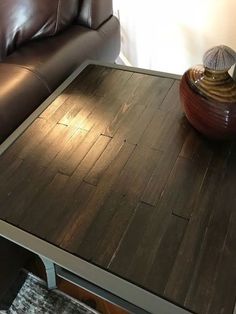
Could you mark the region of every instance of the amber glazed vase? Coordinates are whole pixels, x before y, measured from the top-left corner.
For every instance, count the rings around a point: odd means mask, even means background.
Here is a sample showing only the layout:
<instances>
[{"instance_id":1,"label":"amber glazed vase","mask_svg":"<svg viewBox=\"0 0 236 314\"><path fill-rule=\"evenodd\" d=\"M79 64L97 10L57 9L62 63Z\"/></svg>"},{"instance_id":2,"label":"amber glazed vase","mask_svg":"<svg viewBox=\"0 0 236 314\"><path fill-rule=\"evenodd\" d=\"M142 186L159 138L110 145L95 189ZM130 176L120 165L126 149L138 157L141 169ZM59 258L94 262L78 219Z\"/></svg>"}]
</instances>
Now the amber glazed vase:
<instances>
[{"instance_id":1,"label":"amber glazed vase","mask_svg":"<svg viewBox=\"0 0 236 314\"><path fill-rule=\"evenodd\" d=\"M185 72L181 80L180 87L180 98L187 118L194 128L195 128L209 138L214 139L231 139L236 138L236 86L235 82L229 74L228 71L218 71L209 69L202 66L196 66Z\"/></svg>"}]
</instances>

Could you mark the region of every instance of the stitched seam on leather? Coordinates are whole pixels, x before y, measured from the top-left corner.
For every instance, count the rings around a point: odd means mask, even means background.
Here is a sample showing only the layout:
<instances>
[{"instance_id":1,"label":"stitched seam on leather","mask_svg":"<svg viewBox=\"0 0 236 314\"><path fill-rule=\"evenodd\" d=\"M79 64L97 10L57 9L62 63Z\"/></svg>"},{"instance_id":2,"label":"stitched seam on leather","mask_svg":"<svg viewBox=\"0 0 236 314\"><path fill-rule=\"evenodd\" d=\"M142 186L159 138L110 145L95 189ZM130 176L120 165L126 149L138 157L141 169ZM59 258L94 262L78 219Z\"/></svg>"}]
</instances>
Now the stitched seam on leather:
<instances>
[{"instance_id":1,"label":"stitched seam on leather","mask_svg":"<svg viewBox=\"0 0 236 314\"><path fill-rule=\"evenodd\" d=\"M61 0L58 0L57 13L56 19L55 30L53 35L55 35L58 29L59 20L59 16L60 8Z\"/></svg>"},{"instance_id":2,"label":"stitched seam on leather","mask_svg":"<svg viewBox=\"0 0 236 314\"><path fill-rule=\"evenodd\" d=\"M25 69L26 70L27 70L37 77L43 84L50 93L52 92L52 91L49 86L44 80L44 77L40 74L37 72L30 69L26 67L21 65L15 64L5 62L1 64L7 64L11 66L14 66Z\"/></svg>"}]
</instances>

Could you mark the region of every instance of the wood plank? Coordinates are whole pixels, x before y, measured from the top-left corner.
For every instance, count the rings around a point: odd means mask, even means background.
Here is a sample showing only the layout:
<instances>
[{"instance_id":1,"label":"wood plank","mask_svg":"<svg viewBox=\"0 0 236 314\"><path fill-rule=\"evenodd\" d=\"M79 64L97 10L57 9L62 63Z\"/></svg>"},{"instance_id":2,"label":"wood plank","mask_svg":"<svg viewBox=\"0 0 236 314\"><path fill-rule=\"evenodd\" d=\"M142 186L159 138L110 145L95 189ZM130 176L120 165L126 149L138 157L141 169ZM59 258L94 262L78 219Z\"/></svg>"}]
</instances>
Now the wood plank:
<instances>
[{"instance_id":1,"label":"wood plank","mask_svg":"<svg viewBox=\"0 0 236 314\"><path fill-rule=\"evenodd\" d=\"M179 88L180 82L179 80L175 80L169 91L166 96L160 107L161 110L166 112L171 111L175 111L177 107L178 108L181 108L181 105L179 95Z\"/></svg>"},{"instance_id":2,"label":"wood plank","mask_svg":"<svg viewBox=\"0 0 236 314\"><path fill-rule=\"evenodd\" d=\"M152 120L150 121L148 126L147 127L144 131L138 143L140 145L144 145L148 147L156 149L155 148L155 140L159 137L159 133L163 125L166 118L166 113L160 110L157 110L153 116Z\"/></svg>"},{"instance_id":3,"label":"wood plank","mask_svg":"<svg viewBox=\"0 0 236 314\"><path fill-rule=\"evenodd\" d=\"M149 147L163 151L172 149L170 143L174 143L174 140L180 151L191 128L184 115L179 98L179 94L177 93L178 87L178 81L176 81L169 90L165 98L160 107L160 109L163 113L161 120L158 112L154 115L152 120L140 139L140 143Z\"/></svg>"},{"instance_id":4,"label":"wood plank","mask_svg":"<svg viewBox=\"0 0 236 314\"><path fill-rule=\"evenodd\" d=\"M68 91L67 93L63 93L58 96L44 111L40 114L39 118L46 120L50 119L50 118L65 102L68 98L70 94L70 90L72 90L72 88L68 87L67 90Z\"/></svg>"},{"instance_id":5,"label":"wood plank","mask_svg":"<svg viewBox=\"0 0 236 314\"><path fill-rule=\"evenodd\" d=\"M46 119L46 120L50 118L50 117L66 100L74 91L76 89L76 85L78 85L78 81L84 81L85 77L89 75L90 71L96 70L95 69L95 67L91 65L90 65L84 69L80 74L79 77L75 78L69 85L61 94L57 96L55 100L51 102L51 104L41 113L40 118Z\"/></svg>"},{"instance_id":6,"label":"wood plank","mask_svg":"<svg viewBox=\"0 0 236 314\"><path fill-rule=\"evenodd\" d=\"M149 125L152 119L154 114L158 113L159 117L158 119L158 123L164 118L163 112L153 106L150 106L142 111L140 115L135 119L133 119L133 123L131 124L127 123L127 125L125 129L121 129L117 132L119 136L123 136L128 142L134 144L138 144L142 136L146 129ZM155 125L155 126L158 131L158 124Z\"/></svg>"},{"instance_id":7,"label":"wood plank","mask_svg":"<svg viewBox=\"0 0 236 314\"><path fill-rule=\"evenodd\" d=\"M46 119L50 119L55 113L66 101L70 97L78 93L78 89L83 90L83 94L92 94L98 85L103 81L107 74L112 70L107 68L93 65L88 65L79 75L78 77L74 79L70 85L44 110L40 117ZM88 82L88 77L89 79L89 85Z\"/></svg>"},{"instance_id":8,"label":"wood plank","mask_svg":"<svg viewBox=\"0 0 236 314\"><path fill-rule=\"evenodd\" d=\"M184 116L183 111L182 113L181 107L176 107L176 109L172 111L164 112L162 116L160 117L158 112L155 113L152 120L149 125L146 129L141 138L139 144L145 145L154 149L157 149L161 151L167 151L171 149L171 144L175 142L175 145L178 146L179 151L181 150L189 131L191 127Z\"/></svg>"},{"instance_id":9,"label":"wood plank","mask_svg":"<svg viewBox=\"0 0 236 314\"><path fill-rule=\"evenodd\" d=\"M32 164L32 170L33 176L26 180L22 184L22 190L20 194L14 196L16 200L16 204L8 205L12 212L10 219L16 221L22 217L25 207L30 206L30 203L33 199L40 191L43 187L43 185L47 184L53 178L60 167L68 158L75 145L82 141L85 132L77 130L73 135L70 142L66 142L65 146L60 137L51 145L45 146L47 152L51 158L57 153L58 149L62 149L61 151L52 162L50 167L50 171L46 171L43 175L35 178L34 164ZM40 155L32 161L39 167L40 163ZM62 127L62 130L67 130L65 134L69 135L69 129L65 127ZM44 153L42 158L44 162L47 156L48 155ZM27 183L30 178L30 184Z\"/></svg>"},{"instance_id":10,"label":"wood plank","mask_svg":"<svg viewBox=\"0 0 236 314\"><path fill-rule=\"evenodd\" d=\"M84 130L76 129L72 127L68 127L63 125L63 129L58 124L58 135L50 146L48 146L43 153L43 155L39 155L37 159L37 164L46 167L50 167L51 169L55 169L59 170L65 163L69 163L69 160L65 158L69 158L73 153L73 149L76 149L82 142L84 140L87 133Z\"/></svg>"},{"instance_id":11,"label":"wood plank","mask_svg":"<svg viewBox=\"0 0 236 314\"><path fill-rule=\"evenodd\" d=\"M80 247L78 251L81 254L87 259L93 258L94 262L104 267L108 265L131 219L140 198L152 172L155 166L158 152L142 148L136 147L134 153L126 165L122 173L113 186L109 195L100 209L98 214L95 219L95 223L91 226L90 230L83 241L83 246ZM92 247L93 239L97 239L97 240Z\"/></svg>"},{"instance_id":12,"label":"wood plank","mask_svg":"<svg viewBox=\"0 0 236 314\"><path fill-rule=\"evenodd\" d=\"M106 95L107 99L98 104L97 109L94 114L93 114L88 118L91 120L95 119L92 123L93 127L92 129L86 137L85 141L74 151L70 158L70 162L66 163L60 170L62 173L71 174L75 169L79 163L83 158L87 152L91 147L105 128L107 123L109 123L108 118L114 114L112 109L110 105L110 100L111 96L108 92ZM132 75L132 73L127 73L120 70L118 74L117 71L111 71L109 74L109 81L116 79L116 85L119 86L120 81L120 89ZM103 89L103 84L105 84L106 86L108 80L104 80L100 87L101 88L100 93L104 92ZM117 97L118 101L116 104L116 106L120 105L119 100L120 97ZM85 121L86 125L91 122ZM97 93L99 94L99 87ZM119 79L117 82L117 77ZM126 92L128 92L128 88ZM109 105L108 103L109 100Z\"/></svg>"},{"instance_id":13,"label":"wood plank","mask_svg":"<svg viewBox=\"0 0 236 314\"><path fill-rule=\"evenodd\" d=\"M236 203L236 197L234 188L236 179L235 175L236 167L234 156L231 156L224 179L218 185L218 189L216 193L213 206L214 210L213 214L207 228L203 243L202 242L201 252L198 261L185 302L186 305L195 311L203 313L207 310L211 296L214 291L215 277L216 271L220 271L217 268L224 245L224 242L227 234L230 217L233 209Z\"/></svg>"},{"instance_id":14,"label":"wood plank","mask_svg":"<svg viewBox=\"0 0 236 314\"><path fill-rule=\"evenodd\" d=\"M109 78L114 70L110 69L107 69L103 67L96 67L93 72L88 72L89 76L89 80L83 80L79 75L75 80L73 84L74 85L72 91L70 86L65 90L59 100L55 100L56 104L52 106L55 110L51 109L53 110L47 111L40 116L54 123L62 123L67 116L69 111L73 111L72 115L75 116L82 109L83 103L81 100L83 100L83 96L88 97L94 94L99 88L99 84L100 86L109 74ZM59 102L59 104L56 103Z\"/></svg>"},{"instance_id":15,"label":"wood plank","mask_svg":"<svg viewBox=\"0 0 236 314\"><path fill-rule=\"evenodd\" d=\"M202 163L195 162L179 157L178 158L171 174L164 189L162 197L159 204L162 208L166 208L167 211L171 210L175 214L184 218L189 219L193 210L194 204L197 198L199 193L207 171L211 156L210 153L207 159Z\"/></svg>"},{"instance_id":16,"label":"wood plank","mask_svg":"<svg viewBox=\"0 0 236 314\"><path fill-rule=\"evenodd\" d=\"M184 219L171 215L165 231L162 237L152 265L146 278L144 282L144 286L150 290L157 294L162 295L164 291L177 254L180 245L188 223L189 222Z\"/></svg>"},{"instance_id":17,"label":"wood plank","mask_svg":"<svg viewBox=\"0 0 236 314\"><path fill-rule=\"evenodd\" d=\"M58 124L62 124L66 126L70 125L71 121L77 116L82 109L83 107L83 101L79 98L81 98L79 94L78 97L77 97L71 101L71 96L66 102L67 106L68 104L68 109L62 117L58 122Z\"/></svg>"},{"instance_id":18,"label":"wood plank","mask_svg":"<svg viewBox=\"0 0 236 314\"><path fill-rule=\"evenodd\" d=\"M152 205L153 210L149 211L148 217L144 227L141 228L140 236L137 235L137 239L138 243L137 247L132 248L132 252L133 256L129 263L129 266L126 270L125 276L133 282L137 283L141 286L144 286L145 280L146 279L155 259L156 254L160 244L162 237L166 230L166 226L168 226L169 220L171 216L171 209L153 207ZM152 207L151 206L146 204L144 205Z\"/></svg>"},{"instance_id":19,"label":"wood plank","mask_svg":"<svg viewBox=\"0 0 236 314\"><path fill-rule=\"evenodd\" d=\"M39 148L39 152L36 148L29 158L35 159L37 162L37 166L42 167L48 167L50 163L54 160L58 153L62 152L67 143L70 139L75 131L76 130L72 130L66 126L57 124L50 135L54 138L50 144L46 143L51 141L50 136L47 137L47 140L44 141Z\"/></svg>"},{"instance_id":20,"label":"wood plank","mask_svg":"<svg viewBox=\"0 0 236 314\"><path fill-rule=\"evenodd\" d=\"M80 93L79 89L74 92L75 93L77 94L72 96L73 95L68 96L64 102L48 117L47 118L50 123L57 124L63 124L63 120L68 114L71 110L74 117L80 111L82 107L82 103L75 100L79 99Z\"/></svg>"},{"instance_id":21,"label":"wood plank","mask_svg":"<svg viewBox=\"0 0 236 314\"><path fill-rule=\"evenodd\" d=\"M35 160L39 161L39 165L40 164L40 160L44 158L44 154L46 154L47 150L50 150L50 148L55 142L56 141L60 141L61 134L63 136L64 133L66 133L67 127L65 126L56 124L42 139L38 145L34 147L34 149L31 153L24 157L24 159L29 161L30 162L37 161ZM28 140L32 141L34 140L30 139Z\"/></svg>"},{"instance_id":22,"label":"wood plank","mask_svg":"<svg viewBox=\"0 0 236 314\"><path fill-rule=\"evenodd\" d=\"M220 260L217 267L214 285L214 290L212 294L211 299L209 302L208 309L207 313L224 314L233 313L235 304L235 295L231 292L236 291L236 256L235 252L236 234L236 227L235 229L236 221L236 213L233 209L230 219L229 225L222 252Z\"/></svg>"},{"instance_id":23,"label":"wood plank","mask_svg":"<svg viewBox=\"0 0 236 314\"><path fill-rule=\"evenodd\" d=\"M1 162L2 170L1 168L0 175L0 186L2 187L5 185L9 178L11 178L15 173L19 166L22 164L23 160L18 158L14 158L10 163L8 159L8 163Z\"/></svg>"},{"instance_id":24,"label":"wood plank","mask_svg":"<svg viewBox=\"0 0 236 314\"><path fill-rule=\"evenodd\" d=\"M98 213L100 208L109 194L112 186L120 174L120 173L129 159L134 149L135 146L125 143L115 159L108 168L100 181L96 190L88 204L75 220L70 219L67 223L60 238L58 238L57 242L62 248L76 252L81 243L84 236L88 230Z\"/></svg>"},{"instance_id":25,"label":"wood plank","mask_svg":"<svg viewBox=\"0 0 236 314\"><path fill-rule=\"evenodd\" d=\"M14 199L9 200L6 204L8 210L6 220L16 225L20 225L22 221L25 217L30 216L33 221L32 212L34 207L32 205L34 201L50 183L57 173L53 171L48 171L44 168L40 167L35 169L34 166L31 169L30 176L26 177L17 188L14 192Z\"/></svg>"},{"instance_id":26,"label":"wood plank","mask_svg":"<svg viewBox=\"0 0 236 314\"><path fill-rule=\"evenodd\" d=\"M100 96L92 95L91 96L85 95L80 95L81 109L75 116L70 118L66 118L66 122L64 117L58 122L69 126L73 126L73 127L82 129L86 130L90 130L93 125L88 123L87 122L88 118L92 113L94 109L95 111L96 106L100 103L102 99Z\"/></svg>"},{"instance_id":27,"label":"wood plank","mask_svg":"<svg viewBox=\"0 0 236 314\"><path fill-rule=\"evenodd\" d=\"M163 192L168 179L177 159L179 153L179 149L178 145L175 145L175 141L171 146L171 150L159 153L159 159L156 168L151 177L147 185L143 195L141 199L144 202L153 206L157 205L158 202Z\"/></svg>"},{"instance_id":28,"label":"wood plank","mask_svg":"<svg viewBox=\"0 0 236 314\"><path fill-rule=\"evenodd\" d=\"M55 126L55 124L50 123L47 121L43 119L37 119L36 121L40 121L39 125L40 125L38 129L34 129L34 131L29 133L27 129L25 133L25 134L22 135L26 137L27 144L23 146L21 152L19 153L19 157L23 159L26 159L29 155L35 151L35 150L44 140L52 131Z\"/></svg>"},{"instance_id":29,"label":"wood plank","mask_svg":"<svg viewBox=\"0 0 236 314\"><path fill-rule=\"evenodd\" d=\"M52 209L47 216L47 220L51 223L47 223L44 227L43 237L47 240L52 243L58 242L58 240L65 236L65 229L67 229L67 225L72 221L76 220L81 211L83 211L86 207L96 188L92 185L85 183L87 182L82 182L70 198L64 197L64 192L58 199L56 204L54 204L56 211Z\"/></svg>"},{"instance_id":30,"label":"wood plank","mask_svg":"<svg viewBox=\"0 0 236 314\"><path fill-rule=\"evenodd\" d=\"M133 73L122 71L113 71L108 77L107 82L104 82L104 86L100 86L96 92L97 94L103 97L97 103L96 107L91 114L85 121L85 128L88 129L97 125L102 125L103 129L102 131L104 135L110 136L110 134L104 132L115 118L119 112L122 105L126 103L132 93L136 88L136 82L137 78L133 77ZM110 85L112 81L115 85Z\"/></svg>"},{"instance_id":31,"label":"wood plank","mask_svg":"<svg viewBox=\"0 0 236 314\"><path fill-rule=\"evenodd\" d=\"M128 83L132 84L136 87L132 91L129 85L130 92L129 96L125 102L121 107L114 119L106 130L104 134L110 136L114 136L115 133L120 132L125 136L129 131L133 130L134 126L131 124L136 122L139 128L135 128L136 131L141 130L141 135L144 130L147 124L152 118L153 113L157 110L164 98L166 93L169 89L173 82L172 80L164 79L164 80L156 77L138 74L134 74L131 78ZM133 141L131 136L135 136L130 134L130 141ZM144 117L142 114L144 111Z\"/></svg>"},{"instance_id":32,"label":"wood plank","mask_svg":"<svg viewBox=\"0 0 236 314\"><path fill-rule=\"evenodd\" d=\"M86 153L86 149L87 151L93 144L100 132L102 133L102 130L104 130L106 126L109 122L109 116L112 116L114 114L112 110L111 111L110 100L111 95L110 94L107 100L103 99L102 103L98 107L96 112L88 119L92 120L94 115L95 122L94 120L95 125L93 125L93 128L86 138L82 146L78 147L78 150L75 151L73 155L76 157L76 162L73 158L73 156L71 156L70 165L70 169L61 169L59 170L64 173L71 174L74 170L74 168L77 164L79 158L80 160L79 153L83 158L83 154L82 152ZM124 73L121 71L118 76L120 79L120 85L123 86L126 81L132 76L129 72L128 75L125 72L125 77L123 77ZM115 106L120 105L120 97L118 97L118 102ZM127 97L125 93L123 92L123 97ZM126 94L129 90L127 87ZM97 117L101 117L98 121ZM89 123L85 120L85 124ZM118 87L118 82L116 82L116 83ZM107 103L109 100L109 106ZM102 118L104 115L104 119ZM68 162L67 165L69 164Z\"/></svg>"},{"instance_id":33,"label":"wood plank","mask_svg":"<svg viewBox=\"0 0 236 314\"><path fill-rule=\"evenodd\" d=\"M52 181L46 186L44 188L40 194L35 198L31 204L31 208L33 208L33 220L29 210L28 213L18 225L25 230L29 232L42 238L44 237L44 228L42 228L42 225L45 226L52 223L47 218L49 213L52 208L55 210L56 207L54 207L57 203L57 199L61 197L60 196L64 189L69 177L65 175L60 174L56 174Z\"/></svg>"},{"instance_id":34,"label":"wood plank","mask_svg":"<svg viewBox=\"0 0 236 314\"><path fill-rule=\"evenodd\" d=\"M172 111L168 112L165 119L159 132L160 136L158 138L157 134L153 139L154 140L152 148L159 149L159 150L166 151L171 149L170 143L176 142L175 143L175 145L178 146L178 149L181 149L188 133L191 127L181 110L180 106L176 111L177 112Z\"/></svg>"},{"instance_id":35,"label":"wood plank","mask_svg":"<svg viewBox=\"0 0 236 314\"><path fill-rule=\"evenodd\" d=\"M201 168L205 170L200 173L198 164L186 159L179 157L174 169L171 174L162 196L157 205L157 207L152 216L149 222L149 226L145 232L139 246L139 249L135 252L136 260L134 264L132 264L131 270L128 276L137 282L143 285L148 274L153 264L162 238L165 233L166 227L169 223L170 218L172 213L176 211L177 208L189 209L189 214L192 210L195 200L193 196L194 194L194 189L200 189L204 176L204 171L208 168ZM190 185L189 180L193 180L194 184ZM189 219L189 215L185 215L183 218ZM189 189L188 193L185 193L186 188ZM176 171L178 168L179 174Z\"/></svg>"},{"instance_id":36,"label":"wood plank","mask_svg":"<svg viewBox=\"0 0 236 314\"><path fill-rule=\"evenodd\" d=\"M15 173L17 173L22 167L23 160L17 158L8 165L5 165L5 169L2 170L0 174L0 196L2 199L6 199L10 198L5 196L8 195L6 194L11 193L11 189L9 192L9 182L15 182L14 177ZM0 217L4 218L6 215L7 209L3 201L1 201L0 212Z\"/></svg>"},{"instance_id":37,"label":"wood plank","mask_svg":"<svg viewBox=\"0 0 236 314\"><path fill-rule=\"evenodd\" d=\"M72 150L70 153L69 159L64 159L64 161L61 165L59 169L60 172L68 175L72 175L75 170L79 165L89 151L93 146L95 143L99 138L101 133L99 129L95 128L89 132L86 133L85 136L82 136L82 142L80 137L74 147L74 144Z\"/></svg>"},{"instance_id":38,"label":"wood plank","mask_svg":"<svg viewBox=\"0 0 236 314\"><path fill-rule=\"evenodd\" d=\"M37 118L32 124L31 124L15 142L5 151L3 155L0 156L1 163L0 167L4 167L4 162L10 162L8 161L13 160L17 157L23 159L24 159L26 155L36 147L40 142L45 135L52 129L52 125L49 125L45 120Z\"/></svg>"},{"instance_id":39,"label":"wood plank","mask_svg":"<svg viewBox=\"0 0 236 314\"><path fill-rule=\"evenodd\" d=\"M112 137L115 135L120 138L124 140L126 140L127 133L128 133L130 129L140 117L145 109L146 108L142 105L137 104L134 106L131 102L130 104L126 103L120 105L120 107L114 118L108 126L103 134Z\"/></svg>"},{"instance_id":40,"label":"wood plank","mask_svg":"<svg viewBox=\"0 0 236 314\"><path fill-rule=\"evenodd\" d=\"M133 73L131 80L136 83L135 84L135 88L129 98L129 102L131 102L135 105L136 104L144 105L142 106L147 107L150 105L156 102L158 106L158 108L163 100L163 94L166 94L169 89L173 83L173 80L165 78L164 79L155 76L136 73Z\"/></svg>"},{"instance_id":41,"label":"wood plank","mask_svg":"<svg viewBox=\"0 0 236 314\"><path fill-rule=\"evenodd\" d=\"M63 125L64 126L57 125L55 128L55 132L58 132L58 136L56 136L52 143L43 149L41 150L40 154L37 154L37 165L41 165L43 167L47 167L54 160L58 153L64 151L64 148L71 139L76 131L76 130Z\"/></svg>"},{"instance_id":42,"label":"wood plank","mask_svg":"<svg viewBox=\"0 0 236 314\"><path fill-rule=\"evenodd\" d=\"M111 139L108 137L102 135L101 134L95 143L85 156L79 165L75 170L72 175L71 175L67 185L65 193L68 193L70 196L74 191L81 183L94 165L103 152L105 150Z\"/></svg>"},{"instance_id":43,"label":"wood plank","mask_svg":"<svg viewBox=\"0 0 236 314\"><path fill-rule=\"evenodd\" d=\"M179 304L183 304L189 288L196 265L196 262L201 251L201 248L205 233L213 210L214 198L221 175L220 175L212 170L208 171L208 172L200 193L195 205L191 218L188 225L171 273L164 291L165 296Z\"/></svg>"},{"instance_id":44,"label":"wood plank","mask_svg":"<svg viewBox=\"0 0 236 314\"><path fill-rule=\"evenodd\" d=\"M49 214L57 208L57 213L64 212L66 205L68 213L74 207L70 208L70 204L72 204L74 199L73 196L75 191L81 183L83 179L106 146L110 139L101 135L100 137L93 147L71 177L66 176L61 178L67 178L63 193L59 193L58 190L54 191L54 185L56 189L59 184L60 186L61 176L57 173L53 182L48 185L45 191L38 191L38 187L41 187L41 180L32 181L30 186L26 186L24 190L23 199L21 194L20 211L19 209L19 205L17 205L17 212L16 217L22 216L23 205L21 204L27 205L27 211L24 213L25 217L21 225L23 227L38 233L42 238L44 236L39 229L40 227L40 223L44 224L44 228L42 231L52 230L55 223L55 217ZM31 218L30 215L30 208L32 207L41 214L37 214L31 226L29 226ZM45 178L44 184L46 184L53 175L55 175L51 168L45 172L44 178ZM50 193L56 193L56 198L52 203L53 195L49 197ZM47 203L42 210L38 208L47 202L47 198L49 198ZM47 220L47 225L43 222ZM31 203L27 202L30 198ZM58 178L59 183L56 182ZM30 197L34 195L33 199Z\"/></svg>"},{"instance_id":45,"label":"wood plank","mask_svg":"<svg viewBox=\"0 0 236 314\"><path fill-rule=\"evenodd\" d=\"M71 163L76 154L76 151L81 144L85 139L87 132L84 130L77 129L68 140L60 151L51 162L49 166L52 170L55 169L55 171L60 171L65 174L69 175L73 172L73 167L69 166ZM74 161L75 166L76 168L76 164L80 161L78 157L78 161ZM68 169L72 169L72 170L71 170L67 172L66 169L70 168Z\"/></svg>"},{"instance_id":46,"label":"wood plank","mask_svg":"<svg viewBox=\"0 0 236 314\"><path fill-rule=\"evenodd\" d=\"M189 159L198 161L204 158L207 158L207 154L211 152L213 156L209 165L209 168L212 168L218 171L222 171L227 165L228 159L231 153L233 147L232 142L225 141L219 142L211 141L207 139L202 135L192 128L191 128L189 133L184 144L180 153L180 156Z\"/></svg>"},{"instance_id":47,"label":"wood plank","mask_svg":"<svg viewBox=\"0 0 236 314\"><path fill-rule=\"evenodd\" d=\"M113 128L114 132L106 132L104 133L109 135L118 138L122 139L126 141L131 129L136 125L138 121L142 116L145 110L145 107L137 104L136 106L132 107L122 120L119 126ZM134 140L134 143L129 142L132 144L135 144L136 144ZM110 130L110 125L108 126L109 130ZM138 133L137 136L138 138Z\"/></svg>"},{"instance_id":48,"label":"wood plank","mask_svg":"<svg viewBox=\"0 0 236 314\"><path fill-rule=\"evenodd\" d=\"M128 276L131 271L132 267L138 259L137 253L140 248L140 243L142 243L143 236L149 226L149 223L154 211L156 210L156 208L147 204L143 203L139 203L134 214L129 226L120 244L114 254L112 258L108 267L114 273L116 273L125 278L131 278ZM142 266L145 267L145 264ZM134 278L131 279L134 280Z\"/></svg>"},{"instance_id":49,"label":"wood plank","mask_svg":"<svg viewBox=\"0 0 236 314\"><path fill-rule=\"evenodd\" d=\"M8 180L4 180L4 186L3 184L0 191L1 207L1 215L2 219L3 219L9 215L7 206L5 206L6 201L10 199L11 199L14 194L14 191L18 189L23 183L23 182L29 178L32 172L32 165L24 161L16 168L15 175L10 177Z\"/></svg>"},{"instance_id":50,"label":"wood plank","mask_svg":"<svg viewBox=\"0 0 236 314\"><path fill-rule=\"evenodd\" d=\"M103 174L119 153L125 143L121 139L121 141L114 139L109 142L109 143L104 151L86 176L84 180L88 183L95 185L97 185L101 179Z\"/></svg>"},{"instance_id":51,"label":"wood plank","mask_svg":"<svg viewBox=\"0 0 236 314\"><path fill-rule=\"evenodd\" d=\"M87 95L98 93L96 92L105 85L106 87L106 83L109 79L111 73L114 72L114 69L107 67L96 65L88 65L78 76L75 83L77 91L79 89L81 90Z\"/></svg>"},{"instance_id":52,"label":"wood plank","mask_svg":"<svg viewBox=\"0 0 236 314\"><path fill-rule=\"evenodd\" d=\"M181 157L190 159L194 159L194 155L195 155L201 144L201 142L205 140L202 137L195 129L191 128L189 133L188 134L181 150L180 155Z\"/></svg>"},{"instance_id":53,"label":"wood plank","mask_svg":"<svg viewBox=\"0 0 236 314\"><path fill-rule=\"evenodd\" d=\"M227 142L211 143L214 145L213 156L213 157L209 166L210 168L215 169L215 170L220 172L224 171L227 167L229 159L233 150L233 143L227 141Z\"/></svg>"},{"instance_id":54,"label":"wood plank","mask_svg":"<svg viewBox=\"0 0 236 314\"><path fill-rule=\"evenodd\" d=\"M120 71L116 71L110 68L109 73L103 81L94 89L94 93L91 96L92 103L95 103L95 106L92 111L83 122L83 126L86 130L90 130L95 124L108 123L105 118L108 115L114 116L115 112L111 110L120 105L122 99L127 99L129 90L128 89L129 83L128 83L133 74L130 72ZM115 95L118 97L114 98L114 96ZM86 93L85 96L89 96ZM122 92L117 93L121 90ZM104 125L105 130L106 125Z\"/></svg>"},{"instance_id":55,"label":"wood plank","mask_svg":"<svg viewBox=\"0 0 236 314\"><path fill-rule=\"evenodd\" d=\"M16 205L12 204L12 208L11 209L12 215L8 218L15 222L22 219L22 216L29 212L30 204L34 199L41 191L45 185L47 186L58 171L60 169L61 165L68 161L70 155L73 151L75 146L82 141L86 133L85 131L77 130L70 139L63 148L63 149L56 157L52 162L49 168L42 172L41 176L36 172L32 170L32 176L25 179L21 185L22 189L21 193L15 196ZM37 158L35 162L38 168L39 165ZM31 164L31 169L35 168L34 167L34 163ZM8 207L10 206L8 203Z\"/></svg>"},{"instance_id":56,"label":"wood plank","mask_svg":"<svg viewBox=\"0 0 236 314\"><path fill-rule=\"evenodd\" d=\"M74 87L72 91L67 91L67 88L64 92L65 94L69 94L69 96L66 101L72 105L76 105L77 102L82 102L87 99L96 95L97 90L99 87L101 85L106 81L113 71L113 70L108 68L102 67L94 67L94 70L90 71L87 72L87 78L82 79L80 75L75 79L73 83Z\"/></svg>"},{"instance_id":57,"label":"wood plank","mask_svg":"<svg viewBox=\"0 0 236 314\"><path fill-rule=\"evenodd\" d=\"M112 97L114 101L114 96L115 94L118 99L124 99L124 94L128 93L127 92L126 88L127 82L129 86L129 80L134 74L134 73L130 71L126 71L109 68L109 73L101 83L95 87L94 95L110 98ZM91 85L90 81L89 83L88 81L89 85Z\"/></svg>"}]
</instances>

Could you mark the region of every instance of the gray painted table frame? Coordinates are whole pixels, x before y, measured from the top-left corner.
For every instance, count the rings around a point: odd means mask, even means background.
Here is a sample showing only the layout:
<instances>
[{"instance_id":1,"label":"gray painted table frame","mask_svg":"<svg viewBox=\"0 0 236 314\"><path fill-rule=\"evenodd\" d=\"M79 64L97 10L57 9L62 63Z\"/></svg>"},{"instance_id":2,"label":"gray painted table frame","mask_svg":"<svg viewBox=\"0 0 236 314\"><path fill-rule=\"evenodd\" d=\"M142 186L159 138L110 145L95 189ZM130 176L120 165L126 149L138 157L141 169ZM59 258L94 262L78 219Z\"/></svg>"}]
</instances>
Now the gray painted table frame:
<instances>
[{"instance_id":1,"label":"gray painted table frame","mask_svg":"<svg viewBox=\"0 0 236 314\"><path fill-rule=\"evenodd\" d=\"M48 286L51 290L56 287L56 274L68 280L121 307L127 310L131 313L176 314L185 314L191 313L149 292L96 266L81 259L59 248L24 231L10 224L0 220L0 235L21 246L39 255L45 266L48 282ZM88 64L96 64L119 69L126 70L126 69L140 73L156 75L170 78L179 79L180 77L176 75L148 70L144 70L136 68L96 62L88 60L82 65L72 74L68 78L47 100L43 102L41 106L0 146L0 156L27 128L74 79Z\"/></svg>"}]
</instances>

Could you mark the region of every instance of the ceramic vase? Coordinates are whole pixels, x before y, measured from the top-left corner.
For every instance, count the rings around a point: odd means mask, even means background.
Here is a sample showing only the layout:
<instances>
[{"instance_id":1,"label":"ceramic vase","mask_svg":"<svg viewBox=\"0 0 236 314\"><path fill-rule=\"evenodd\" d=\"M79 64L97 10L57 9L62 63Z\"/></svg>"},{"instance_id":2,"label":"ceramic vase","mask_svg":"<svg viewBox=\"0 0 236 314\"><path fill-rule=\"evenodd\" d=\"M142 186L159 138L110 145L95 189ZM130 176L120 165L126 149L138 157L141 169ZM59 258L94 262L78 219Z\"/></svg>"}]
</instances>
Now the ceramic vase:
<instances>
[{"instance_id":1,"label":"ceramic vase","mask_svg":"<svg viewBox=\"0 0 236 314\"><path fill-rule=\"evenodd\" d=\"M204 60L205 65L196 66L185 72L180 83L180 97L183 108L187 118L194 128L209 138L214 139L231 139L236 138L236 84L232 77L228 74L228 69L236 60L234 52L230 54L234 57L229 60L221 60L226 57L221 55L219 59L214 61L216 57L215 50L216 52L215 46L213 56L208 61ZM219 49L223 49L221 45Z\"/></svg>"}]
</instances>

